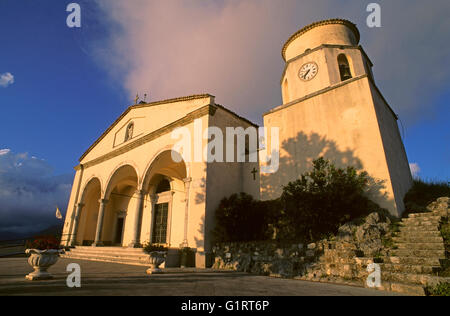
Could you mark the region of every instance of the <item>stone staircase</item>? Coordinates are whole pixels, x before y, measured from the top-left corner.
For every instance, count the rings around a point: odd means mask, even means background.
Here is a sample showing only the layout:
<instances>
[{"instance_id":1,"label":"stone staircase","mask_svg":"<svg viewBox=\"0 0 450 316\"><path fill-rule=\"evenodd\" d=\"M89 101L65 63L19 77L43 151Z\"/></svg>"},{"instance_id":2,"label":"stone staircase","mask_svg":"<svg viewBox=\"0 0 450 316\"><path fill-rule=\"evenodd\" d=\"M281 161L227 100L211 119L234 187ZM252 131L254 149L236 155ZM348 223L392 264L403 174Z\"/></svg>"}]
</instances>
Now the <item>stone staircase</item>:
<instances>
[{"instance_id":1,"label":"stone staircase","mask_svg":"<svg viewBox=\"0 0 450 316\"><path fill-rule=\"evenodd\" d=\"M75 246L77 247L70 249L60 256L63 258L93 261L107 262L131 265L140 266L148 266L148 255L144 253L143 249L124 248L118 247L99 247L79 246Z\"/></svg>"},{"instance_id":2,"label":"stone staircase","mask_svg":"<svg viewBox=\"0 0 450 316\"><path fill-rule=\"evenodd\" d=\"M383 263L380 264L382 272L382 279L392 283L397 283L401 285L406 285L416 294L421 295L425 294L424 287L436 285L440 282L450 282L448 278L437 277L437 274L445 268L449 264L448 255L440 229L441 223L444 219L439 213L435 212L426 213L410 214L408 218L401 219L400 228L400 232L393 239L395 245L391 256L383 259Z\"/></svg>"},{"instance_id":3,"label":"stone staircase","mask_svg":"<svg viewBox=\"0 0 450 316\"><path fill-rule=\"evenodd\" d=\"M444 241L440 231L440 225L444 218L438 212L428 212L430 213L412 214L400 222L400 230L393 239L394 245L389 257L369 258L363 257L362 252L355 248L355 244L350 242L336 241L329 241L324 244L323 254L316 263L312 264L307 270L306 276L299 279L326 282L333 282L367 287L366 281L369 275L367 268L371 263L377 263L381 269L381 287L377 288L381 290L397 292L409 295L425 295L425 288L443 282L450 282L450 278L439 277L437 274L449 265L449 254L445 248Z\"/></svg>"}]
</instances>

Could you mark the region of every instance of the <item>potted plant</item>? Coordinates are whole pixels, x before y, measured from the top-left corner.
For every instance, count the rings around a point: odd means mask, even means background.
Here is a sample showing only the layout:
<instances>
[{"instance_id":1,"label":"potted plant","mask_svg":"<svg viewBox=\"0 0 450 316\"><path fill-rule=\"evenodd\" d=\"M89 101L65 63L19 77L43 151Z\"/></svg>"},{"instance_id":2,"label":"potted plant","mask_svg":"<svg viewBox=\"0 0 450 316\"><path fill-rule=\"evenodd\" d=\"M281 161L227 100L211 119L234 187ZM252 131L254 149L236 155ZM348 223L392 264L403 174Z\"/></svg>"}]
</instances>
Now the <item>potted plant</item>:
<instances>
[{"instance_id":1,"label":"potted plant","mask_svg":"<svg viewBox=\"0 0 450 316\"><path fill-rule=\"evenodd\" d=\"M59 254L64 251L60 248L60 241L56 238L52 236L42 236L35 239L26 243L26 254L29 254L28 262L30 266L34 268L34 272L30 273L25 278L32 281L37 280L45 280L53 278L51 274L46 270L51 266L55 264L58 260Z\"/></svg>"},{"instance_id":2,"label":"potted plant","mask_svg":"<svg viewBox=\"0 0 450 316\"><path fill-rule=\"evenodd\" d=\"M161 273L161 269L158 267L165 262L168 250L168 248L164 246L161 245L148 243L148 244L144 245L143 251L150 255L148 261L149 259L150 268L146 271L148 275L149 274L154 274Z\"/></svg>"}]
</instances>

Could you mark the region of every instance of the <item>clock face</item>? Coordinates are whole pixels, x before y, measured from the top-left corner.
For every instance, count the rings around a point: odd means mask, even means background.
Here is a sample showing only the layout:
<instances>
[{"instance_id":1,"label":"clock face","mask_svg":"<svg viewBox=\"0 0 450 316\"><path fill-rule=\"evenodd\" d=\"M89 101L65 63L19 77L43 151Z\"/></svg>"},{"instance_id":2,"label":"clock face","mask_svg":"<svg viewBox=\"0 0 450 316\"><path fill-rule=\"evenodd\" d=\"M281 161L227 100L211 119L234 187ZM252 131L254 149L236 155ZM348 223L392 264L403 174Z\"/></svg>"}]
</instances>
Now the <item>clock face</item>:
<instances>
[{"instance_id":1,"label":"clock face","mask_svg":"<svg viewBox=\"0 0 450 316\"><path fill-rule=\"evenodd\" d=\"M307 81L311 80L317 75L318 71L318 66L316 63L312 62L308 63L307 63L302 66L299 72L299 76L303 81Z\"/></svg>"}]
</instances>

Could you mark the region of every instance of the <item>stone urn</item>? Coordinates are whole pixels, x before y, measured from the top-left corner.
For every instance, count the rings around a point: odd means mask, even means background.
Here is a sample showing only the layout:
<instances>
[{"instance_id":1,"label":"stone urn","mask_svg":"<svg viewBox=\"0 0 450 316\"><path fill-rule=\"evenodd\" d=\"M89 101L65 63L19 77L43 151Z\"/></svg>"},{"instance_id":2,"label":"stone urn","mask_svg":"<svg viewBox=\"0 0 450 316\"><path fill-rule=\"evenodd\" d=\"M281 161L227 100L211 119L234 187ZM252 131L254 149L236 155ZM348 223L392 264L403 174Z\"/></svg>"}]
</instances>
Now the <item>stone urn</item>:
<instances>
[{"instance_id":1,"label":"stone urn","mask_svg":"<svg viewBox=\"0 0 450 316\"><path fill-rule=\"evenodd\" d=\"M154 252L150 252L148 261L150 266L150 268L146 271L148 275L162 273L162 270L158 267L165 262L167 254L166 252L156 251Z\"/></svg>"},{"instance_id":2,"label":"stone urn","mask_svg":"<svg viewBox=\"0 0 450 316\"><path fill-rule=\"evenodd\" d=\"M51 279L54 277L46 270L57 262L59 258L59 254L63 252L63 250L50 249L48 250L26 249L26 254L30 254L28 261L29 265L34 268L34 272L28 274L25 278L32 281L39 280L46 280Z\"/></svg>"}]
</instances>

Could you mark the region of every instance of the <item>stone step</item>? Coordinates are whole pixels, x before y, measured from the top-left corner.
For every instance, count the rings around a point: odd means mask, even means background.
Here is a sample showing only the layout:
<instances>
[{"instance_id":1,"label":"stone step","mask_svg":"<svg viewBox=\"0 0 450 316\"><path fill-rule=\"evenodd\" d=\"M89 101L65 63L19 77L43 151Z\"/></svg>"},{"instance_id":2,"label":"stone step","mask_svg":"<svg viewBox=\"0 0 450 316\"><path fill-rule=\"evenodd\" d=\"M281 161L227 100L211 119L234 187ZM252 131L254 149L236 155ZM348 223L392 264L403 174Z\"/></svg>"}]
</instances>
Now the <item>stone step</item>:
<instances>
[{"instance_id":1,"label":"stone step","mask_svg":"<svg viewBox=\"0 0 450 316\"><path fill-rule=\"evenodd\" d=\"M383 264L379 264L381 269L381 271L394 272L406 273L417 274L433 274L437 273L443 269L440 265L438 266L415 265L398 264L386 263L381 263Z\"/></svg>"},{"instance_id":2,"label":"stone step","mask_svg":"<svg viewBox=\"0 0 450 316\"><path fill-rule=\"evenodd\" d=\"M439 227L439 225L427 225L423 226L400 226L399 230L401 235L404 232L440 232Z\"/></svg>"},{"instance_id":3,"label":"stone step","mask_svg":"<svg viewBox=\"0 0 450 316\"><path fill-rule=\"evenodd\" d=\"M411 221L441 221L442 217L438 215L432 213L426 216L414 217L403 218L402 221L408 222Z\"/></svg>"},{"instance_id":4,"label":"stone step","mask_svg":"<svg viewBox=\"0 0 450 316\"><path fill-rule=\"evenodd\" d=\"M430 212L426 212L424 213L417 213L409 214L408 218L425 218L439 216L435 214L437 213Z\"/></svg>"},{"instance_id":5,"label":"stone step","mask_svg":"<svg viewBox=\"0 0 450 316\"><path fill-rule=\"evenodd\" d=\"M442 238L441 232L439 230L425 231L419 231L415 230L411 231L405 230L403 231L401 231L398 235L398 237L404 238L408 238L412 237L419 238L437 237L441 237Z\"/></svg>"},{"instance_id":6,"label":"stone step","mask_svg":"<svg viewBox=\"0 0 450 316\"><path fill-rule=\"evenodd\" d=\"M430 221L420 221L418 222L401 222L399 225L401 230L401 228L403 228L407 227L408 228L418 228L416 227L425 228L438 229L439 231L440 222Z\"/></svg>"},{"instance_id":7,"label":"stone step","mask_svg":"<svg viewBox=\"0 0 450 316\"><path fill-rule=\"evenodd\" d=\"M413 235L411 235L407 237L393 237L393 241L396 243L443 243L444 241L442 237L418 237L412 234Z\"/></svg>"},{"instance_id":8,"label":"stone step","mask_svg":"<svg viewBox=\"0 0 450 316\"><path fill-rule=\"evenodd\" d=\"M401 249L420 250L441 250L445 251L445 248L443 243L442 242L438 243L405 243L400 242L395 244L397 245L399 250Z\"/></svg>"},{"instance_id":9,"label":"stone step","mask_svg":"<svg viewBox=\"0 0 450 316\"><path fill-rule=\"evenodd\" d=\"M141 248L110 247L99 247L79 246L75 246L77 247L71 249L71 251L79 251L97 253L127 253L125 254L132 253L130 254L137 253L144 253L143 249Z\"/></svg>"},{"instance_id":10,"label":"stone step","mask_svg":"<svg viewBox=\"0 0 450 316\"><path fill-rule=\"evenodd\" d=\"M68 252L69 255L86 256L86 257L93 256L102 256L116 258L128 258L132 259L141 260L148 258L148 257L149 256L144 253L132 253L112 252L99 252L95 253L81 250L76 250Z\"/></svg>"},{"instance_id":11,"label":"stone step","mask_svg":"<svg viewBox=\"0 0 450 316\"><path fill-rule=\"evenodd\" d=\"M428 258L432 257L441 259L445 259L446 257L446 251L444 250L428 250L408 249L398 249L393 251L395 254L395 256L404 257L424 257Z\"/></svg>"},{"instance_id":12,"label":"stone step","mask_svg":"<svg viewBox=\"0 0 450 316\"><path fill-rule=\"evenodd\" d=\"M137 260L128 258L118 257L105 256L99 255L87 256L83 255L71 254L67 253L63 255L60 256L63 258L92 261L105 262L124 264L128 265L141 266L149 266L149 264L143 260Z\"/></svg>"},{"instance_id":13,"label":"stone step","mask_svg":"<svg viewBox=\"0 0 450 316\"><path fill-rule=\"evenodd\" d=\"M412 265L437 266L441 265L446 264L447 259L432 258L426 257L387 257L383 258L384 263L386 263Z\"/></svg>"}]
</instances>

